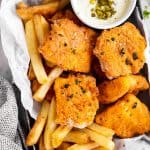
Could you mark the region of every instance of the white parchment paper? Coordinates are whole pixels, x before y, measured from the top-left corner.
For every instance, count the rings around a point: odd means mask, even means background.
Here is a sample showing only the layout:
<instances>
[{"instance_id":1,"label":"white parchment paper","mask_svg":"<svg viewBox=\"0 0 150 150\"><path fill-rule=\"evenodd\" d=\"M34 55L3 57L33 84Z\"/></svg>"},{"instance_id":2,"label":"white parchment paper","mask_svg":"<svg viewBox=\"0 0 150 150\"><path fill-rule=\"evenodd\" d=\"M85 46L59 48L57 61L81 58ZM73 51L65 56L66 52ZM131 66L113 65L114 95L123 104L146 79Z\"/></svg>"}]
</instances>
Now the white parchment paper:
<instances>
[{"instance_id":1,"label":"white parchment paper","mask_svg":"<svg viewBox=\"0 0 150 150\"><path fill-rule=\"evenodd\" d=\"M1 37L2 47L6 57L7 57L8 61L12 74L14 83L15 83L20 90L21 92L21 100L24 107L24 108L28 110L32 118L36 118L38 110L39 110L39 104L34 101L33 101L30 87L30 83L27 77L28 65L30 60L27 49L25 40L23 24L19 17L16 14L16 3L20 1L21 0L4 0L1 2L0 17Z\"/></svg>"},{"instance_id":2,"label":"white parchment paper","mask_svg":"<svg viewBox=\"0 0 150 150\"><path fill-rule=\"evenodd\" d=\"M39 110L39 104L34 101L33 101L31 92L30 87L30 83L27 77L28 65L30 60L27 49L25 39L24 32L24 28L22 22L18 16L17 16L15 11L17 2L22 1L20 0L2 0L0 12L0 18L1 38L2 46L4 53L8 60L8 63L10 67L12 73L13 79L13 81L21 91L21 101L24 107L24 108L28 110L31 116L31 117L35 119ZM116 145L116 149L119 150L150 150L150 136L144 135L129 139L115 139ZM149 46L150 30L148 30L148 28L150 29L150 20L141 20L139 16L138 10L137 9L136 13L138 24L141 29L145 34L147 40L148 46L145 53L147 65L149 69L150 67L150 53ZM149 0L141 0L142 4L143 9L145 7L144 6L148 4ZM30 0L31 3L38 3L38 0ZM150 74L149 72L148 77L150 80Z\"/></svg>"}]
</instances>

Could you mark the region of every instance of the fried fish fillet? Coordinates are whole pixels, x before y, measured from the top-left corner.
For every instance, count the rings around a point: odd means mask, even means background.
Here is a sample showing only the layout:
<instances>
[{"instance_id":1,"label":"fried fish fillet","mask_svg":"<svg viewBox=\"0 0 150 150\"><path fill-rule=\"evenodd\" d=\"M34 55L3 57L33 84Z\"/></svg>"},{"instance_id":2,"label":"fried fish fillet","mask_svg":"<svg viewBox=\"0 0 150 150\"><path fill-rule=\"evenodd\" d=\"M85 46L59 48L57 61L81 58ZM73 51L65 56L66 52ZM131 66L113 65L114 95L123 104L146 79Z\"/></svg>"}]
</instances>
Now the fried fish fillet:
<instances>
[{"instance_id":1,"label":"fried fish fillet","mask_svg":"<svg viewBox=\"0 0 150 150\"><path fill-rule=\"evenodd\" d=\"M146 47L146 42L144 38L140 33L136 27L132 24L128 22L123 25L112 29L103 31L101 35L98 37L94 51L94 53L97 57L99 60L101 67L102 70L109 79L118 78L116 77L132 74L137 74L143 66L145 61L144 55L144 51Z\"/></svg>"},{"instance_id":2,"label":"fried fish fillet","mask_svg":"<svg viewBox=\"0 0 150 150\"><path fill-rule=\"evenodd\" d=\"M96 86L96 80L92 76L80 75L74 76L76 75L72 75L67 78L63 78L61 77L56 79L55 81L54 88L56 96L56 112L57 114L56 121L58 124L65 125L73 126L79 128L83 128L89 125L93 122L97 110L99 106L97 97L98 95L98 89Z\"/></svg>"},{"instance_id":3,"label":"fried fish fillet","mask_svg":"<svg viewBox=\"0 0 150 150\"><path fill-rule=\"evenodd\" d=\"M88 72L90 71L92 51L94 46L95 36L96 35L94 31L93 30L86 27L81 27L76 24L72 21L68 19L59 19L53 21L52 29L51 30L48 37L45 41L43 45L39 50L40 52L46 60L64 69L65 70L69 70L79 72Z\"/></svg>"},{"instance_id":4,"label":"fried fish fillet","mask_svg":"<svg viewBox=\"0 0 150 150\"><path fill-rule=\"evenodd\" d=\"M49 20L53 22L55 20L68 18L68 19L73 21L75 23L81 25L81 22L80 21L74 13L69 9L61 11L60 11L55 14L55 15Z\"/></svg>"},{"instance_id":5,"label":"fried fish fillet","mask_svg":"<svg viewBox=\"0 0 150 150\"><path fill-rule=\"evenodd\" d=\"M115 131L116 135L122 138L128 138L145 133L146 132L150 131L150 114L148 109L145 104L144 104L135 96L131 94L128 94L122 98L116 103L113 105L109 107L101 113L96 116L96 123L98 123L98 124L112 129Z\"/></svg>"},{"instance_id":6,"label":"fried fish fillet","mask_svg":"<svg viewBox=\"0 0 150 150\"><path fill-rule=\"evenodd\" d=\"M132 93L136 94L140 91L143 90L147 90L149 88L149 84L148 83L144 77L140 75L129 75L127 76L119 77L119 78L108 81L105 81L98 86L99 90L99 96L98 98L100 103L104 104L108 104L116 101L123 96L128 93Z\"/></svg>"}]
</instances>

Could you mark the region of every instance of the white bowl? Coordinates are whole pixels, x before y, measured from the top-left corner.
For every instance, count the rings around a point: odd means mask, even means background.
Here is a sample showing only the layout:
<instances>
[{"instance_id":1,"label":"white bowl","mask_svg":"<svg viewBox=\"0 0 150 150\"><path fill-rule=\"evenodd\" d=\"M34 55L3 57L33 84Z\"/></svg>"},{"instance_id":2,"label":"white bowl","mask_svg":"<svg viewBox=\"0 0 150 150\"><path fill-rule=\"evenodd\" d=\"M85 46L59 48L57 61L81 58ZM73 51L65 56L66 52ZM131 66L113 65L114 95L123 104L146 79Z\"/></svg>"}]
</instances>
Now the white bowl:
<instances>
[{"instance_id":1,"label":"white bowl","mask_svg":"<svg viewBox=\"0 0 150 150\"><path fill-rule=\"evenodd\" d=\"M136 0L114 0L115 2L115 6L116 14L115 14L110 18L106 20L99 19L95 17L91 17L91 8L93 7L89 2L89 0L71 0L71 4L74 11L78 18L85 24L93 28L98 29L107 29L115 27L121 24L129 18L133 11L136 5Z\"/></svg>"}]
</instances>

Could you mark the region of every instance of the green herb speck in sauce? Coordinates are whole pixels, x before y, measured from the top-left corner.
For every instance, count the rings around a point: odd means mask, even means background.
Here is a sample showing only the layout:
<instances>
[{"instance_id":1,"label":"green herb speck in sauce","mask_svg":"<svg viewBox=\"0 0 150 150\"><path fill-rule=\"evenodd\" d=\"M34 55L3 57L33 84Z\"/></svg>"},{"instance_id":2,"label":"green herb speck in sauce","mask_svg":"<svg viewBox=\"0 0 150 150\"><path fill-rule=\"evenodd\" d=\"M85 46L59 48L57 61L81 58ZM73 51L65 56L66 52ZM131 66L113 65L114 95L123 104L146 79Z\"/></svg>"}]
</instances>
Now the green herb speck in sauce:
<instances>
[{"instance_id":1,"label":"green herb speck in sauce","mask_svg":"<svg viewBox=\"0 0 150 150\"><path fill-rule=\"evenodd\" d=\"M95 13L91 13L91 17L95 17L97 15Z\"/></svg>"},{"instance_id":2,"label":"green herb speck in sauce","mask_svg":"<svg viewBox=\"0 0 150 150\"><path fill-rule=\"evenodd\" d=\"M90 4L95 4L96 2L96 0L90 0Z\"/></svg>"},{"instance_id":3,"label":"green herb speck in sauce","mask_svg":"<svg viewBox=\"0 0 150 150\"><path fill-rule=\"evenodd\" d=\"M94 17L98 17L96 18L105 20L113 16L116 12L115 8L114 7L114 0L90 0L90 4L94 4L96 3L95 7L94 5L94 8L91 9L91 16Z\"/></svg>"}]
</instances>

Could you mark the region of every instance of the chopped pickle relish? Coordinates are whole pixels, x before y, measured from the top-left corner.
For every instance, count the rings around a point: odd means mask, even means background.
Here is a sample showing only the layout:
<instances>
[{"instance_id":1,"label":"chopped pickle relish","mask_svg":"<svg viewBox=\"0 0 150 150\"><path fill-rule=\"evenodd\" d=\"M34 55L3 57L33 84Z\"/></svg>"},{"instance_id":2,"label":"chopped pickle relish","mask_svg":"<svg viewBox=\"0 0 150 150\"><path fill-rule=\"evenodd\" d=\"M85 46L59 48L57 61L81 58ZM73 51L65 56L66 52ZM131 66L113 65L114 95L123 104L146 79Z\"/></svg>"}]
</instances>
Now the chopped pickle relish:
<instances>
[{"instance_id":1,"label":"chopped pickle relish","mask_svg":"<svg viewBox=\"0 0 150 150\"><path fill-rule=\"evenodd\" d=\"M94 8L91 9L91 15L92 17L96 17L100 19L104 19L105 20L113 16L116 12L116 11L113 6L114 4L114 0L90 0L90 4L94 5L95 4Z\"/></svg>"}]
</instances>

